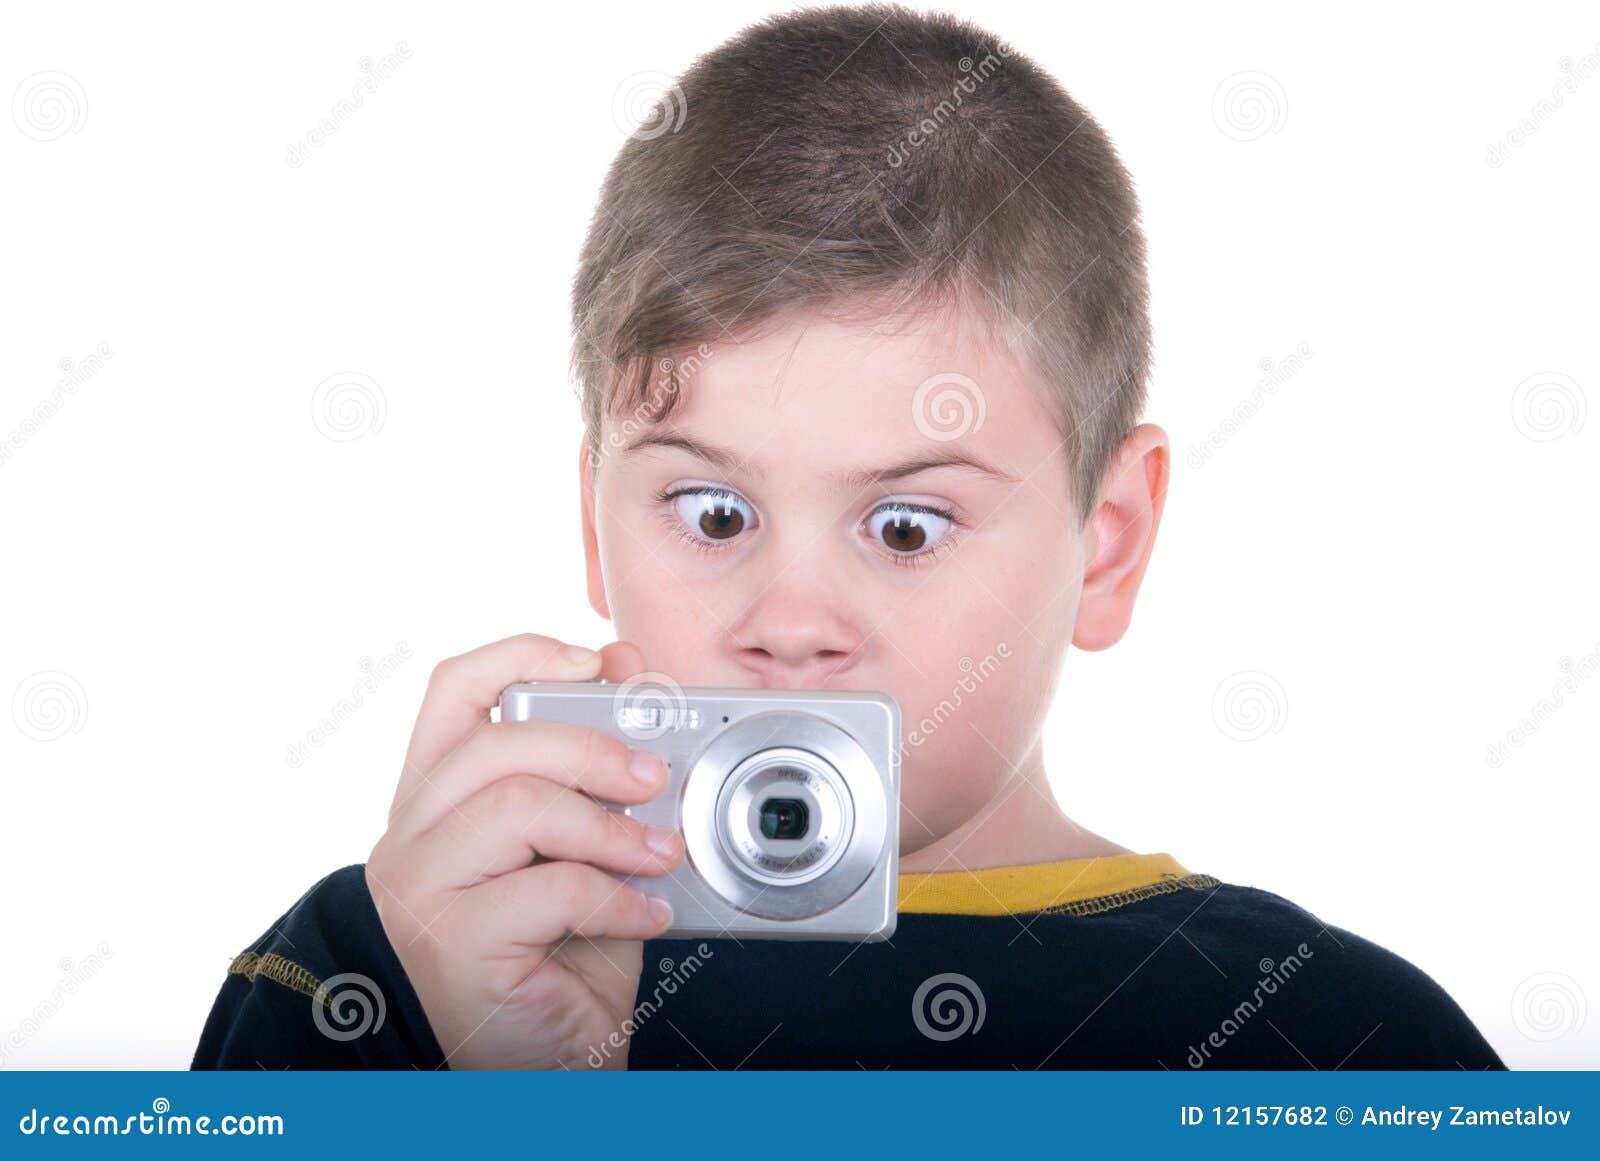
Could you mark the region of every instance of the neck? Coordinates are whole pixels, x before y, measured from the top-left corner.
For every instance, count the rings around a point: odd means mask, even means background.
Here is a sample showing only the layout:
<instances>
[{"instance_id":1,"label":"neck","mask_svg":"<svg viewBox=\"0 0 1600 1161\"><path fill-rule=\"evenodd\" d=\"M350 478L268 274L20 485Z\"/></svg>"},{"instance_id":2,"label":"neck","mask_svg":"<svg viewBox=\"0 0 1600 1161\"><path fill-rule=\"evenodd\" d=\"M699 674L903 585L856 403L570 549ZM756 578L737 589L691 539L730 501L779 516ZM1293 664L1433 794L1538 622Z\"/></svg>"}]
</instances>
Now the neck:
<instances>
[{"instance_id":1,"label":"neck","mask_svg":"<svg viewBox=\"0 0 1600 1161\"><path fill-rule=\"evenodd\" d=\"M899 859L902 873L972 870L990 867L1134 853L1084 829L1063 813L1050 790L1038 745L973 816L949 833Z\"/></svg>"}]
</instances>

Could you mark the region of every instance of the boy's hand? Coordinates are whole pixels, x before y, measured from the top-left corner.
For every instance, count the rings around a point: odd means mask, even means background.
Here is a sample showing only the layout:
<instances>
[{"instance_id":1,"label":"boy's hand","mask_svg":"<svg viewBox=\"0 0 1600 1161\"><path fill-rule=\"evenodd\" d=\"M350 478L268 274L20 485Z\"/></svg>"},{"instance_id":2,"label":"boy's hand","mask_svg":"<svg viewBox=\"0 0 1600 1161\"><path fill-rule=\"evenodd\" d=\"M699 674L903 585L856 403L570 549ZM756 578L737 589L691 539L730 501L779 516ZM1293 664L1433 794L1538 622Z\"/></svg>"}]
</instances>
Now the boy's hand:
<instances>
[{"instance_id":1,"label":"boy's hand","mask_svg":"<svg viewBox=\"0 0 1600 1161\"><path fill-rule=\"evenodd\" d=\"M581 660L552 638L525 633L452 658L434 669L418 716L387 828L366 863L366 877L384 927L452 1068L593 1068L596 1054L607 1067L626 1068L627 1051L610 1040L632 1013L642 964L642 941L665 931L671 908L604 873L662 874L682 859L684 845L678 832L650 828L599 805L586 795L627 804L646 802L664 789L668 774L661 760L601 731L545 721L490 723L489 712L505 686L528 680L624 680L644 668L639 648L621 641Z\"/></svg>"}]
</instances>

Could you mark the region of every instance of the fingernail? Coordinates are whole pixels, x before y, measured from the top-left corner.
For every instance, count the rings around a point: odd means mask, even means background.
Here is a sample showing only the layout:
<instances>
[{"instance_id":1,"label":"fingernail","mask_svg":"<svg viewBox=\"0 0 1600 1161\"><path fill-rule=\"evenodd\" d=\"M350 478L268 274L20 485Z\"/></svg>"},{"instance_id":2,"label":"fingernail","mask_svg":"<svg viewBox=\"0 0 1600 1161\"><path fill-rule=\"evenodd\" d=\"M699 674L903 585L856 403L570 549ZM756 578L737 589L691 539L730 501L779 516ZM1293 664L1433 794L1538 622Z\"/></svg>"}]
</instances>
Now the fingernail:
<instances>
[{"instance_id":1,"label":"fingernail","mask_svg":"<svg viewBox=\"0 0 1600 1161\"><path fill-rule=\"evenodd\" d=\"M670 925L673 914L671 905L664 899L653 896L649 898L648 909L652 918L661 929Z\"/></svg>"},{"instance_id":2,"label":"fingernail","mask_svg":"<svg viewBox=\"0 0 1600 1161\"><path fill-rule=\"evenodd\" d=\"M597 651L574 644L567 644L562 647L563 656L573 665L582 666L590 664L599 657Z\"/></svg>"},{"instance_id":3,"label":"fingernail","mask_svg":"<svg viewBox=\"0 0 1600 1161\"><path fill-rule=\"evenodd\" d=\"M645 843L653 853L664 860L668 860L676 855L678 843L676 832L670 829L654 825L646 825L644 832Z\"/></svg>"},{"instance_id":4,"label":"fingernail","mask_svg":"<svg viewBox=\"0 0 1600 1161\"><path fill-rule=\"evenodd\" d=\"M629 760L629 773L644 786L654 787L666 776L667 769L661 758L650 751L634 749Z\"/></svg>"}]
</instances>

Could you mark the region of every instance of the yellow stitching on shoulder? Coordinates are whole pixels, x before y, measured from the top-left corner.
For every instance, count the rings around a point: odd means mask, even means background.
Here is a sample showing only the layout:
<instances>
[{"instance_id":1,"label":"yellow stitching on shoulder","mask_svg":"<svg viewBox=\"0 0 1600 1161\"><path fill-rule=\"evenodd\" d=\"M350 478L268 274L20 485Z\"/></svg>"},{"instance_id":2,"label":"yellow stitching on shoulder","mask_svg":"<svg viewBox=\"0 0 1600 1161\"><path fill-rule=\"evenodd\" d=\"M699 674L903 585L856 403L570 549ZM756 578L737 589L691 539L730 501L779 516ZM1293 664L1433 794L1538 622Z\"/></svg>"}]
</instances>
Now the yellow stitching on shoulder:
<instances>
[{"instance_id":1,"label":"yellow stitching on shoulder","mask_svg":"<svg viewBox=\"0 0 1600 1161\"><path fill-rule=\"evenodd\" d=\"M247 951L236 956L229 966L228 974L240 974L251 982L263 977L315 999L321 987L321 981L306 969L276 953L263 954ZM329 996L323 995L323 1003L331 1007Z\"/></svg>"},{"instance_id":2,"label":"yellow stitching on shoulder","mask_svg":"<svg viewBox=\"0 0 1600 1161\"><path fill-rule=\"evenodd\" d=\"M1192 874L1179 878L1174 878L1133 889L1081 900L1072 901L1042 909L1041 914L1062 914L1081 916L1099 914L1150 897L1186 889L1207 889L1221 885L1220 879L1204 874Z\"/></svg>"}]
</instances>

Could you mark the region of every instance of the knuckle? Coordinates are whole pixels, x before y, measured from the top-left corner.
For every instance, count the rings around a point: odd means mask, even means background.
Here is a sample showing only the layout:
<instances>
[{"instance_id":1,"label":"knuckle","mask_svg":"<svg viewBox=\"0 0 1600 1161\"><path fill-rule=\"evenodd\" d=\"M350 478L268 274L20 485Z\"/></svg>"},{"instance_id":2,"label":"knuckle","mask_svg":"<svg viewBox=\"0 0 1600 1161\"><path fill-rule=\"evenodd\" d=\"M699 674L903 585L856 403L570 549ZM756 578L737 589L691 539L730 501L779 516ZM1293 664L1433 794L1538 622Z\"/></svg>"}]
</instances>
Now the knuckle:
<instances>
[{"instance_id":1,"label":"knuckle","mask_svg":"<svg viewBox=\"0 0 1600 1161\"><path fill-rule=\"evenodd\" d=\"M404 900L413 894L413 860L406 858L404 849L391 833L386 833L374 847L365 867L365 874L369 888L375 898L381 896L391 896Z\"/></svg>"},{"instance_id":2,"label":"knuckle","mask_svg":"<svg viewBox=\"0 0 1600 1161\"><path fill-rule=\"evenodd\" d=\"M617 738L600 730L589 728L584 730L580 751L579 776L587 782L596 774L615 771L625 764L627 747Z\"/></svg>"},{"instance_id":3,"label":"knuckle","mask_svg":"<svg viewBox=\"0 0 1600 1161\"><path fill-rule=\"evenodd\" d=\"M537 672L547 664L559 647L560 643L545 635L529 632L524 632L513 636L512 641L518 656L524 660L525 665L530 671Z\"/></svg>"},{"instance_id":4,"label":"knuckle","mask_svg":"<svg viewBox=\"0 0 1600 1161\"><path fill-rule=\"evenodd\" d=\"M513 774L498 780L491 788L488 805L492 812L498 814L520 815L530 813L537 808L543 798L536 778L527 774Z\"/></svg>"},{"instance_id":5,"label":"knuckle","mask_svg":"<svg viewBox=\"0 0 1600 1161\"><path fill-rule=\"evenodd\" d=\"M449 688L453 683L456 675L460 670L462 663L461 656L457 655L440 661L431 669L428 681L428 690L435 692Z\"/></svg>"},{"instance_id":6,"label":"knuckle","mask_svg":"<svg viewBox=\"0 0 1600 1161\"><path fill-rule=\"evenodd\" d=\"M502 766L506 772L516 772L514 762L528 753L537 731L528 727L538 727L542 722L514 722L484 723L462 742L452 758L458 757L472 771L487 771Z\"/></svg>"},{"instance_id":7,"label":"knuckle","mask_svg":"<svg viewBox=\"0 0 1600 1161\"><path fill-rule=\"evenodd\" d=\"M585 895L589 886L587 875L588 868L582 864L570 861L559 861L546 864L547 896L564 904L570 906L581 900Z\"/></svg>"},{"instance_id":8,"label":"knuckle","mask_svg":"<svg viewBox=\"0 0 1600 1161\"><path fill-rule=\"evenodd\" d=\"M582 732L578 760L577 774L580 781L587 782L595 769L596 754L600 746L600 734L592 729L586 729Z\"/></svg>"}]
</instances>

